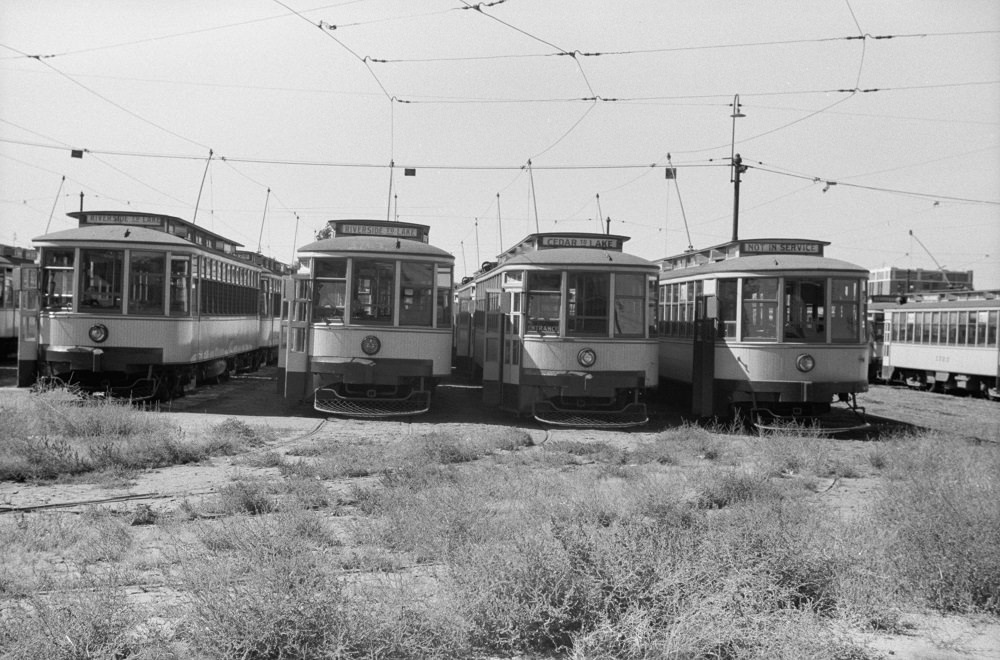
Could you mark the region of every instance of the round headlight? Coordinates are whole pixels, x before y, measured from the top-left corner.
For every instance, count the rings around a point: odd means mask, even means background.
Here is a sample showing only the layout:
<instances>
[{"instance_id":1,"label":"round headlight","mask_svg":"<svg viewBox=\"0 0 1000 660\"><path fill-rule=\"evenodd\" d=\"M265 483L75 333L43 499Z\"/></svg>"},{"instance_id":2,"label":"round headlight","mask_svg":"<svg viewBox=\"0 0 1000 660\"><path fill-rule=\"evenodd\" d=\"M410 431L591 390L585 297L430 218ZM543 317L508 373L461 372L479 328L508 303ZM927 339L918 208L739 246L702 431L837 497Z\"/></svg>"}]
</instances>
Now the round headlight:
<instances>
[{"instance_id":1,"label":"round headlight","mask_svg":"<svg viewBox=\"0 0 1000 660\"><path fill-rule=\"evenodd\" d=\"M592 367L596 362L597 357L594 350L590 348L584 348L578 352L577 359L579 364L584 367Z\"/></svg>"},{"instance_id":2,"label":"round headlight","mask_svg":"<svg viewBox=\"0 0 1000 660\"><path fill-rule=\"evenodd\" d=\"M361 350L367 355L375 355L381 350L381 342L375 335L369 335L364 338L361 343Z\"/></svg>"},{"instance_id":3,"label":"round headlight","mask_svg":"<svg viewBox=\"0 0 1000 660\"><path fill-rule=\"evenodd\" d=\"M96 324L89 329L88 334L91 340L96 343L103 343L108 337L109 333L107 327L102 324Z\"/></svg>"},{"instance_id":4,"label":"round headlight","mask_svg":"<svg viewBox=\"0 0 1000 660\"><path fill-rule=\"evenodd\" d=\"M810 354L802 354L797 357L795 363L798 370L805 373L811 371L815 365L815 360Z\"/></svg>"}]
</instances>

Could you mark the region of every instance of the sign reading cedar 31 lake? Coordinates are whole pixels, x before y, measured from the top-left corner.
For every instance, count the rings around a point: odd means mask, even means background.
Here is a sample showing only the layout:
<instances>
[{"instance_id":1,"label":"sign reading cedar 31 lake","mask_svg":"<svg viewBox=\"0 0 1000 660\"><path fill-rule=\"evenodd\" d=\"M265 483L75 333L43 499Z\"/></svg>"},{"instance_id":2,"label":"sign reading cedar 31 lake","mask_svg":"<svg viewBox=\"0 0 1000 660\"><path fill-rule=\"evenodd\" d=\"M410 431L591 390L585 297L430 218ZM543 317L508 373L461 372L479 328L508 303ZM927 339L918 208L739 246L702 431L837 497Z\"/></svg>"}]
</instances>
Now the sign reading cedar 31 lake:
<instances>
[{"instance_id":1,"label":"sign reading cedar 31 lake","mask_svg":"<svg viewBox=\"0 0 1000 660\"><path fill-rule=\"evenodd\" d=\"M540 247L549 248L557 248L576 247L621 250L621 245L620 239L614 238L592 237L545 236L541 238Z\"/></svg>"}]
</instances>

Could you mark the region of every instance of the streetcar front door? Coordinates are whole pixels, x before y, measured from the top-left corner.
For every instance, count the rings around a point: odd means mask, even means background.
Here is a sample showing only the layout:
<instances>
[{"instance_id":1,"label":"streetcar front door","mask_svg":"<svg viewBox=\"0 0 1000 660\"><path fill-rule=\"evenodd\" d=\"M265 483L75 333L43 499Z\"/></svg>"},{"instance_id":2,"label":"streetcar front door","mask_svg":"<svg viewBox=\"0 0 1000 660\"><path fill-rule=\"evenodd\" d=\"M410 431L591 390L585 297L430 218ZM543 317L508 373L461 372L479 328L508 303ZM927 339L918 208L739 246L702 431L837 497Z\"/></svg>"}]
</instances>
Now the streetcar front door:
<instances>
[{"instance_id":1,"label":"streetcar front door","mask_svg":"<svg viewBox=\"0 0 1000 660\"><path fill-rule=\"evenodd\" d=\"M22 266L14 269L13 273L15 286L20 287L15 293L17 304L14 314L14 322L17 329L18 346L17 351L17 387L27 387L35 383L39 341L40 293L39 286L39 268L35 266Z\"/></svg>"},{"instance_id":2,"label":"streetcar front door","mask_svg":"<svg viewBox=\"0 0 1000 660\"><path fill-rule=\"evenodd\" d=\"M311 344L312 281L310 275L298 275L284 282L282 308L281 345L279 352L279 384L280 394L290 401L301 401L311 396L310 350Z\"/></svg>"},{"instance_id":3,"label":"streetcar front door","mask_svg":"<svg viewBox=\"0 0 1000 660\"><path fill-rule=\"evenodd\" d=\"M692 378L692 413L702 417L709 417L716 414L714 407L715 377L715 359L716 323L718 315L718 301L714 295L699 295L696 300L695 311L695 334L693 343Z\"/></svg>"}]
</instances>

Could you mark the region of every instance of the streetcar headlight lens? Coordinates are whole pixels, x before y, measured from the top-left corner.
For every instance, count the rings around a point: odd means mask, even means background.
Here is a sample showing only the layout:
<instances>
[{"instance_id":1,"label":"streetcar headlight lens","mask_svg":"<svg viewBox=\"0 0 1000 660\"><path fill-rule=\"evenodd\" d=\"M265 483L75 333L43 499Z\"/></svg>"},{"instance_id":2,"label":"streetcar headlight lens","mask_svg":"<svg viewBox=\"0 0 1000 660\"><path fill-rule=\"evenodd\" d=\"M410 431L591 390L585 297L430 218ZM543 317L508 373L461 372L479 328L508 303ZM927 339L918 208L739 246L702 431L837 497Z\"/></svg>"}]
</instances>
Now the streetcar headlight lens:
<instances>
[{"instance_id":1,"label":"streetcar headlight lens","mask_svg":"<svg viewBox=\"0 0 1000 660\"><path fill-rule=\"evenodd\" d=\"M375 355L381 350L381 342L375 335L369 335L364 338L361 343L361 350L367 355Z\"/></svg>"},{"instance_id":2,"label":"streetcar headlight lens","mask_svg":"<svg viewBox=\"0 0 1000 660\"><path fill-rule=\"evenodd\" d=\"M96 324L89 329L88 334L91 340L96 343L103 343L108 337L109 333L107 327L102 324Z\"/></svg>"},{"instance_id":3,"label":"streetcar headlight lens","mask_svg":"<svg viewBox=\"0 0 1000 660\"><path fill-rule=\"evenodd\" d=\"M579 364L584 367L591 367L596 363L597 357L595 351L590 348L584 348L578 352L577 359Z\"/></svg>"},{"instance_id":4,"label":"streetcar headlight lens","mask_svg":"<svg viewBox=\"0 0 1000 660\"><path fill-rule=\"evenodd\" d=\"M811 371L815 366L815 360L810 354L802 354L797 357L795 363L798 370L805 373Z\"/></svg>"}]
</instances>

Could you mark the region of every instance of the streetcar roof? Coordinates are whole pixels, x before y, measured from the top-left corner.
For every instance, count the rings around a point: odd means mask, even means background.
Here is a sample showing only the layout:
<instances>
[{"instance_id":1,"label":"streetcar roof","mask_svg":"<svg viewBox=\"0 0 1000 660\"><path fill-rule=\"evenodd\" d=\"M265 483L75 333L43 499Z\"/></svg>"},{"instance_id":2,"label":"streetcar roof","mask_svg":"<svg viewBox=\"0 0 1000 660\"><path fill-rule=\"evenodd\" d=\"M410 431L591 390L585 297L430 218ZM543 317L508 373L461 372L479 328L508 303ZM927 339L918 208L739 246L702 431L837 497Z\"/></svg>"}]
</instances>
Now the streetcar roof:
<instances>
[{"instance_id":1,"label":"streetcar roof","mask_svg":"<svg viewBox=\"0 0 1000 660\"><path fill-rule=\"evenodd\" d=\"M940 301L916 302L899 303L888 306L883 309L887 312L902 312L931 310L954 309L960 310L981 309L1000 309L1000 299Z\"/></svg>"},{"instance_id":2,"label":"streetcar roof","mask_svg":"<svg viewBox=\"0 0 1000 660\"><path fill-rule=\"evenodd\" d=\"M786 254L755 255L716 261L694 266L661 272L660 280L683 279L721 273L766 273L792 271L850 272L867 277L869 273L867 269L852 263L825 257L807 256Z\"/></svg>"},{"instance_id":3,"label":"streetcar roof","mask_svg":"<svg viewBox=\"0 0 1000 660\"><path fill-rule=\"evenodd\" d=\"M375 253L388 256L393 255L401 255L427 257L431 257L453 261L455 257L442 249L419 241L380 236L352 236L347 236L327 238L306 245L298 249L299 254L308 253Z\"/></svg>"},{"instance_id":4,"label":"streetcar roof","mask_svg":"<svg viewBox=\"0 0 1000 660\"><path fill-rule=\"evenodd\" d=\"M107 224L109 225L88 225L55 232L34 238L32 242L41 243L69 242L132 243L146 243L182 246L188 248L196 247L201 248L206 246L199 246L178 236L156 229L135 226Z\"/></svg>"},{"instance_id":5,"label":"streetcar roof","mask_svg":"<svg viewBox=\"0 0 1000 660\"><path fill-rule=\"evenodd\" d=\"M498 266L504 268L519 266L552 266L567 267L576 266L590 268L598 266L631 267L639 267L646 268L653 272L657 269L656 264L640 257L623 252L590 248L562 248L531 251L522 253L512 257Z\"/></svg>"}]
</instances>

